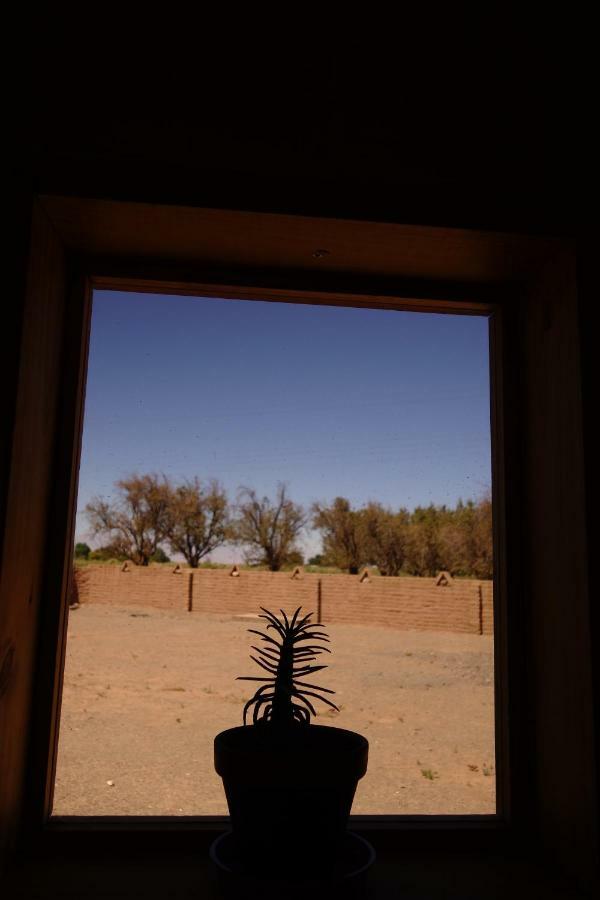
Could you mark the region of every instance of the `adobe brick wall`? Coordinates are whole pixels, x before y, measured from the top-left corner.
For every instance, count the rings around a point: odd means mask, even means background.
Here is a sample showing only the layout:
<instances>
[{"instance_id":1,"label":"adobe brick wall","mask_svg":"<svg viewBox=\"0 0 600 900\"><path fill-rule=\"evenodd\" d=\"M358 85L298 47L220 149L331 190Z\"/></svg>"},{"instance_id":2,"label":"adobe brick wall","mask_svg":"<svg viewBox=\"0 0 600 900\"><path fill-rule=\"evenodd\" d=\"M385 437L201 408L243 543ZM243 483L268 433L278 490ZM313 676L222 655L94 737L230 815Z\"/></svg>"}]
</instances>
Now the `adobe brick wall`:
<instances>
[{"instance_id":1,"label":"adobe brick wall","mask_svg":"<svg viewBox=\"0 0 600 900\"><path fill-rule=\"evenodd\" d=\"M148 567L138 567L129 562L125 572L120 565L90 565L76 569L80 602L108 603L115 605L136 605L166 609L176 609L187 608L182 602L182 593L186 575L173 575L173 567L152 566Z\"/></svg>"},{"instance_id":2,"label":"adobe brick wall","mask_svg":"<svg viewBox=\"0 0 600 900\"><path fill-rule=\"evenodd\" d=\"M119 565L87 566L77 570L81 603L87 602L184 610L201 611L230 614L249 614L258 612L258 606L289 612L300 606L317 612L319 593L321 598L321 618L324 623L365 623L408 630L422 630L493 634L493 586L491 581L455 580L448 586L436 586L433 578L407 577L373 577L361 582L359 576L303 573L295 579L288 573L241 571L238 577L232 577L228 569L182 569L174 574L174 567L161 566L139 567L128 564L126 572Z\"/></svg>"}]
</instances>

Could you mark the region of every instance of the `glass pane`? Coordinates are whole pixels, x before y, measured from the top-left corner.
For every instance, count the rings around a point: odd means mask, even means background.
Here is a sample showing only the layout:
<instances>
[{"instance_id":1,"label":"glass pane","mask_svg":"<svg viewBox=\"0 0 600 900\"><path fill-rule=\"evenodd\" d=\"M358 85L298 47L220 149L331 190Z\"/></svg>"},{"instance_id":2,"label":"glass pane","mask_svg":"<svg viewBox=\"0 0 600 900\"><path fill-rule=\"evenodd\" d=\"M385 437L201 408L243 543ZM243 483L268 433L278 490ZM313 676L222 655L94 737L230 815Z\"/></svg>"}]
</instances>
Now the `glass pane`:
<instances>
[{"instance_id":1,"label":"glass pane","mask_svg":"<svg viewBox=\"0 0 600 900\"><path fill-rule=\"evenodd\" d=\"M78 501L74 589L69 621L54 808L60 815L226 815L223 786L212 765L215 733L242 723L242 709L256 685L235 677L263 674L249 658L260 607L291 612L300 606L325 624L333 652L314 682L334 690L338 711L318 703L316 723L353 729L370 741L369 770L356 791L354 814L491 814L495 812L493 621L489 359L487 318L251 301L95 292ZM271 542L252 531L257 514L269 522L280 507Z\"/></svg>"}]
</instances>

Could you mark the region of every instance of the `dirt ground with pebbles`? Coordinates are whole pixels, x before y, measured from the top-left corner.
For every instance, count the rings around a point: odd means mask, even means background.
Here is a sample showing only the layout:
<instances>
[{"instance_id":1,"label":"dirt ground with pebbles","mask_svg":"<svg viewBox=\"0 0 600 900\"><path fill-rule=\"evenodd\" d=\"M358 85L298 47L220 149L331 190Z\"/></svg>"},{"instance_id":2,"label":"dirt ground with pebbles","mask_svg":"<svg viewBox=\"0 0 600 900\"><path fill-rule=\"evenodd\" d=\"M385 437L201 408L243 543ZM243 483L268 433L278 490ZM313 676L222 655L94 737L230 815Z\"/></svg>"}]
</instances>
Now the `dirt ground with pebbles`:
<instances>
[{"instance_id":1,"label":"dirt ground with pebbles","mask_svg":"<svg viewBox=\"0 0 600 900\"><path fill-rule=\"evenodd\" d=\"M257 625L253 618L85 604L70 612L54 806L55 815L218 815L227 813L222 784L213 767L213 735L241 723L242 706L251 693L251 683L235 681L235 676L259 674L247 655L255 638L246 629ZM407 632L363 625L327 626L333 651L328 666L314 681L335 689L340 712L322 710L316 721L358 731L369 739L369 770L358 786L353 814L494 814L495 810L493 645L490 637L445 633Z\"/></svg>"}]
</instances>

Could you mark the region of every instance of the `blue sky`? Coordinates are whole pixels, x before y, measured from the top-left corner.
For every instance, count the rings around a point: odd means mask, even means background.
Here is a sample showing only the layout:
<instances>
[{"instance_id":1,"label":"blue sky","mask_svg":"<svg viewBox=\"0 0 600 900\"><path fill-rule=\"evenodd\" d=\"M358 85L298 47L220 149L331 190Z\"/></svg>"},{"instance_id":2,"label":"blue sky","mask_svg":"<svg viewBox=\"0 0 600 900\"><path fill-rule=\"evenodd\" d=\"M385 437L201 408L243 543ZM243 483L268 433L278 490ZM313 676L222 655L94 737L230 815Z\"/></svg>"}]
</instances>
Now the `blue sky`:
<instances>
[{"instance_id":1,"label":"blue sky","mask_svg":"<svg viewBox=\"0 0 600 900\"><path fill-rule=\"evenodd\" d=\"M250 485L261 494L273 495L278 481L287 482L292 499L304 504L346 496L357 506L374 499L392 507L439 504L480 497L490 485L488 323L485 317L445 315L96 291L94 299L78 502L77 539L90 539L84 508L94 494L110 500L115 480L133 472L162 472L175 478L193 476L218 478L234 500L238 485ZM307 534L303 543L308 554L319 551L319 536ZM240 558L236 550L218 553L214 558Z\"/></svg>"}]
</instances>

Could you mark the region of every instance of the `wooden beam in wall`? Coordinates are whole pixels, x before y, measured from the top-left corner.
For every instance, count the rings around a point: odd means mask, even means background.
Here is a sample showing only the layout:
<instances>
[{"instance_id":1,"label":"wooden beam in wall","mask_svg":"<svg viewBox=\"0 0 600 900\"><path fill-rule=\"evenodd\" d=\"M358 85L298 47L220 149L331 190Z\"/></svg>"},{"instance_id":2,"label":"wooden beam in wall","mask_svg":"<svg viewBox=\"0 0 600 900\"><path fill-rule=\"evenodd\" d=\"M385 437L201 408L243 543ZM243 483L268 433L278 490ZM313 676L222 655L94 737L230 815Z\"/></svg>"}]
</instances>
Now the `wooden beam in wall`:
<instances>
[{"instance_id":1,"label":"wooden beam in wall","mask_svg":"<svg viewBox=\"0 0 600 900\"><path fill-rule=\"evenodd\" d=\"M574 254L564 251L550 261L532 285L521 313L523 411L522 458L525 519L522 532L527 579L524 587L531 626L531 647L527 660L533 740L532 756L537 805L537 823L547 848L570 869L591 876L591 846L598 848L597 791L594 774L594 755L591 628L587 560L580 357L575 259Z\"/></svg>"},{"instance_id":2,"label":"wooden beam in wall","mask_svg":"<svg viewBox=\"0 0 600 900\"><path fill-rule=\"evenodd\" d=\"M445 281L456 283L512 283L527 279L561 244L554 239L481 231L225 210L52 196L43 196L41 201L67 247L80 253L118 258L177 261L193 264L315 273L321 276L336 273L366 277Z\"/></svg>"},{"instance_id":3,"label":"wooden beam in wall","mask_svg":"<svg viewBox=\"0 0 600 900\"><path fill-rule=\"evenodd\" d=\"M62 244L44 211L38 205L33 209L29 265L25 298L14 426L8 462L5 520L6 524L1 550L0 599L0 793L0 846L10 845L14 840L18 826L27 774L25 770L40 610L44 600L42 593L48 520L48 505L52 482L59 380L63 339L65 287L65 259Z\"/></svg>"}]
</instances>

